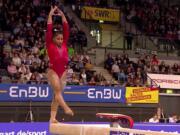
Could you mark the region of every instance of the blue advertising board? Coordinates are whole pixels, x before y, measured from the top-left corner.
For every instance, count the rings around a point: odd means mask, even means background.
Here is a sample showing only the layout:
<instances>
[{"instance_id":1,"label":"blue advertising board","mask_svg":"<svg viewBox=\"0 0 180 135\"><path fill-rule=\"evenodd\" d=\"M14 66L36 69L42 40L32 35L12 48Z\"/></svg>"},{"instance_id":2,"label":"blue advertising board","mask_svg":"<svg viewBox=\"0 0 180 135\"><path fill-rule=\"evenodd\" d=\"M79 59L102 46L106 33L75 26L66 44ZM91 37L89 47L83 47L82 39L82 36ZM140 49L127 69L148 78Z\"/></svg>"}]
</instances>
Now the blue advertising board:
<instances>
[{"instance_id":1,"label":"blue advertising board","mask_svg":"<svg viewBox=\"0 0 180 135\"><path fill-rule=\"evenodd\" d=\"M169 123L170 124L164 123L165 124L161 123L135 123L133 127L133 129L141 130L150 131L155 131L162 132L173 133L177 134L180 133L180 124L173 123L175 124ZM110 131L110 135L144 135L144 134L140 132L137 134L138 133L134 134L130 133L127 131L128 132L120 131Z\"/></svg>"},{"instance_id":2,"label":"blue advertising board","mask_svg":"<svg viewBox=\"0 0 180 135\"><path fill-rule=\"evenodd\" d=\"M49 130L49 123L47 122L34 122L32 123L0 123L0 135L50 135ZM143 130L154 131L161 131L178 134L179 132L180 134L180 124L149 124L151 123L143 124L135 123L134 128L135 129ZM131 135L132 133L121 131L110 131L110 135ZM133 135L144 135L139 131L139 134L134 134ZM89 124L88 122L84 122L83 124ZM98 124L92 122L90 124ZM80 122L78 123L73 123L76 124L81 124ZM102 123L97 123L100 124L104 124ZM109 125L108 123L105 125ZM73 124L72 122L71 124Z\"/></svg>"},{"instance_id":3,"label":"blue advertising board","mask_svg":"<svg viewBox=\"0 0 180 135\"><path fill-rule=\"evenodd\" d=\"M149 130L153 131L157 131L172 132L176 132L180 133L180 124L173 123L175 124L171 123L166 124L168 123L138 123L134 124L133 130L134 129Z\"/></svg>"},{"instance_id":4,"label":"blue advertising board","mask_svg":"<svg viewBox=\"0 0 180 135\"><path fill-rule=\"evenodd\" d=\"M49 124L47 123L41 123L35 122L37 123L0 123L0 135L50 135L49 130Z\"/></svg>"},{"instance_id":5,"label":"blue advertising board","mask_svg":"<svg viewBox=\"0 0 180 135\"><path fill-rule=\"evenodd\" d=\"M64 99L68 102L83 102L106 103L124 103L125 101L125 88L123 87L110 87L92 86L66 86L64 91L63 92ZM13 101L17 102L22 101L40 101L49 102L52 100L53 92L52 88L48 85L39 85L11 84L0 84L0 101L8 102L9 101Z\"/></svg>"}]
</instances>

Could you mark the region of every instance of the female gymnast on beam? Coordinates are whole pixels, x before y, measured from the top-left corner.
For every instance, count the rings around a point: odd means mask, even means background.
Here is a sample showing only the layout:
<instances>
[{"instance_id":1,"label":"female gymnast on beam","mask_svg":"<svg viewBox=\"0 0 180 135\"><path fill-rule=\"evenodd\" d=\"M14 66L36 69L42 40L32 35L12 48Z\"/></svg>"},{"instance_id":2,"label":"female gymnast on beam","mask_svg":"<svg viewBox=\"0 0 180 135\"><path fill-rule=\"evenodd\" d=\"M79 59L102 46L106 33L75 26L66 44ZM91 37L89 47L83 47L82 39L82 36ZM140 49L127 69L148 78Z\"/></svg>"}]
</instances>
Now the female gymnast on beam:
<instances>
[{"instance_id":1,"label":"female gymnast on beam","mask_svg":"<svg viewBox=\"0 0 180 135\"><path fill-rule=\"evenodd\" d=\"M53 7L55 8L51 7L51 10L50 10L47 22L46 41L46 46L49 58L50 63L50 67L48 70L47 76L54 93L54 94L51 106L50 123L57 123L56 116L58 108L58 106L61 106L65 113L65 114L73 116L74 114L73 112L68 106L64 100L63 96L62 95L63 90L66 84L66 66L68 62L67 42L68 41L69 33L69 28L68 23L64 14L57 6ZM63 30L63 34L59 32L53 32L53 23L52 16L54 15L59 16L62 18Z\"/></svg>"}]
</instances>

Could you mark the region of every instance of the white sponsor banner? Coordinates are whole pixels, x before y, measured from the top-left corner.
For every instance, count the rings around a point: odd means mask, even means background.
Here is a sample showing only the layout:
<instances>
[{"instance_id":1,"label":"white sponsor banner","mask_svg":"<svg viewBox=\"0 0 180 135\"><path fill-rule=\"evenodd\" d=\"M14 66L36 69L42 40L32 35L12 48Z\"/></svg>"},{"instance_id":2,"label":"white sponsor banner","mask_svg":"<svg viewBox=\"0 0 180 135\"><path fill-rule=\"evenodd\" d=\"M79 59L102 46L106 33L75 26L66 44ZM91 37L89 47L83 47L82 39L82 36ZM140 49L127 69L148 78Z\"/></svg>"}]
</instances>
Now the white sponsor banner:
<instances>
[{"instance_id":1,"label":"white sponsor banner","mask_svg":"<svg viewBox=\"0 0 180 135\"><path fill-rule=\"evenodd\" d=\"M161 87L159 88L165 88L176 89L180 89L180 75L172 75L156 74L146 74L159 86ZM150 79L148 79L148 84L150 84L151 86L152 83Z\"/></svg>"}]
</instances>

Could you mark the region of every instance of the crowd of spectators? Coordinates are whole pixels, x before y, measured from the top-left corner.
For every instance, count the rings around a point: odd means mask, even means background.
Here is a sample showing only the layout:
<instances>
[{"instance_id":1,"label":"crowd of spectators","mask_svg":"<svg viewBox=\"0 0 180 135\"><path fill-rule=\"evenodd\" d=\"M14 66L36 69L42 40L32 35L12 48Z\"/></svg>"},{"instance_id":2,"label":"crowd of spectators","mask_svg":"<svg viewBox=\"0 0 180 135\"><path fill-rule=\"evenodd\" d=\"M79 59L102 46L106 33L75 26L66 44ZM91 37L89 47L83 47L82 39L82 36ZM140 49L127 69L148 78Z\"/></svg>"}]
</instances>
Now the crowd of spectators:
<instances>
[{"instance_id":1,"label":"crowd of spectators","mask_svg":"<svg viewBox=\"0 0 180 135\"><path fill-rule=\"evenodd\" d=\"M8 78L17 82L26 83L35 83L40 82L47 83L45 73L48 67L48 59L46 52L44 39L47 15L51 4L49 0L35 0L31 1L27 0L23 1L19 0L14 1L12 0L0 0L0 17L1 21L0 28L2 30L9 31L11 35L7 36L1 32L0 37L0 57L1 81ZM180 9L169 7L167 11L158 3L154 1L145 1L137 0L133 2L131 0L128 2L122 2L120 6L124 5L124 11L127 15L127 19L129 19L141 22L143 31L148 33L159 34L166 37L169 32L177 36L179 28L178 24L179 20L178 15ZM175 63L172 67L164 62L160 62L156 56L152 57L148 55L139 57L138 62L130 61L127 55L120 56L122 55L113 56L109 54L105 62L105 66L113 75L115 79L129 86L133 86L135 83L138 87L144 85L146 81L146 73L148 72L166 74L175 74L180 73L180 66ZM77 54L75 48L79 43L81 47L87 45L87 41L85 33L77 27L72 19L68 19L70 27L69 50L68 82L71 84L91 84L106 85L108 84L101 73L99 74L93 71L91 71L92 67L90 59L86 54ZM87 0L82 4L92 6L107 7L107 0L106 3L102 0L97 1ZM55 17L55 23L54 25L56 29L62 29L61 25L59 25L60 19ZM81 1L74 1L75 4L81 3Z\"/></svg>"},{"instance_id":2,"label":"crowd of spectators","mask_svg":"<svg viewBox=\"0 0 180 135\"><path fill-rule=\"evenodd\" d=\"M158 106L157 111L154 115L153 117L149 118L148 122L153 123L180 123L180 116L178 116L178 115L174 113L171 115L169 115L165 114L163 108L159 107Z\"/></svg>"},{"instance_id":3,"label":"crowd of spectators","mask_svg":"<svg viewBox=\"0 0 180 135\"><path fill-rule=\"evenodd\" d=\"M180 21L180 9L179 5L172 5L166 6L167 4L161 2L163 1L155 0L115 0L112 2L110 2L106 0L82 0L84 1L78 0L68 0L67 3L69 3L73 5L73 9L75 10L76 9L81 11L82 6L92 6L106 8L118 8L122 11L126 18L128 20L136 24L141 31L148 35L157 36L167 38L171 40L180 40L180 27L179 25Z\"/></svg>"},{"instance_id":4,"label":"crowd of spectators","mask_svg":"<svg viewBox=\"0 0 180 135\"><path fill-rule=\"evenodd\" d=\"M105 0L69 0L66 2L72 4L72 9L78 13L76 14L80 17L83 5L84 6L90 6L104 8L114 8L119 9L123 13L121 17L121 22L124 22L124 20L128 21L132 23L136 24L137 28L141 31L144 36L145 33L145 35L158 38L158 42L164 44L172 44L171 49L177 48L180 49L179 46L174 46L174 44L179 44L180 42L180 13L180 9L179 5L168 5L159 0L115 0L111 1Z\"/></svg>"},{"instance_id":5,"label":"crowd of spectators","mask_svg":"<svg viewBox=\"0 0 180 135\"><path fill-rule=\"evenodd\" d=\"M50 9L51 1L47 0L35 0L31 1L27 0L22 1L20 0L12 1L14 0L0 0L0 10L1 22L0 31L1 29L0 38L0 66L1 82L29 83L30 84L43 83L47 83L46 72L49 65L48 57L46 52L45 43L45 39L44 41L46 26L46 21L49 9ZM101 74L99 74L92 70L92 65L89 56L86 54L81 52L75 53L78 51L74 48L79 44L82 46L86 46L87 39L85 33L81 30L79 30L75 23L72 19L67 18L70 26L70 36L68 45L69 59L69 64L67 72L68 79L68 83L73 84L95 84L100 81L104 79ZM60 18L54 17L54 28L62 30ZM61 3L58 4L61 6L63 11Z\"/></svg>"},{"instance_id":6,"label":"crowd of spectators","mask_svg":"<svg viewBox=\"0 0 180 135\"><path fill-rule=\"evenodd\" d=\"M97 7L108 8L109 7L108 2L107 0L66 0L65 3L72 5L73 10L74 9L77 8L81 8L83 6L93 6Z\"/></svg>"},{"instance_id":7,"label":"crowd of spectators","mask_svg":"<svg viewBox=\"0 0 180 135\"><path fill-rule=\"evenodd\" d=\"M126 19L136 24L139 29L147 35L153 36L157 36L163 38L165 38L171 40L180 40L180 35L179 37L180 31L180 25L179 27L180 19L180 9L179 5L168 6L168 7L163 3L162 3L158 0L149 0L151 1L145 0L131 0L129 1L124 3L119 3L122 7L122 4L123 4L127 5L124 8L124 12L126 15Z\"/></svg>"},{"instance_id":8,"label":"crowd of spectators","mask_svg":"<svg viewBox=\"0 0 180 135\"><path fill-rule=\"evenodd\" d=\"M175 62L172 66L167 63L164 62L166 61L160 61L157 56L158 55L141 55L136 59L138 60L130 60L130 59L127 54L120 55L120 54L113 56L112 54L108 54L107 57L107 59L105 61L105 67L113 76L119 83L128 86L145 86L147 83L147 73L164 74L180 74L180 65L176 63Z\"/></svg>"},{"instance_id":9,"label":"crowd of spectators","mask_svg":"<svg viewBox=\"0 0 180 135\"><path fill-rule=\"evenodd\" d=\"M85 52L83 55L79 55L75 53L71 58L70 56L70 61L68 66L67 69L67 82L68 84L85 85L106 85L106 81L102 74L103 73L97 73L96 71L92 70L93 68L93 64L92 66L90 58Z\"/></svg>"}]
</instances>

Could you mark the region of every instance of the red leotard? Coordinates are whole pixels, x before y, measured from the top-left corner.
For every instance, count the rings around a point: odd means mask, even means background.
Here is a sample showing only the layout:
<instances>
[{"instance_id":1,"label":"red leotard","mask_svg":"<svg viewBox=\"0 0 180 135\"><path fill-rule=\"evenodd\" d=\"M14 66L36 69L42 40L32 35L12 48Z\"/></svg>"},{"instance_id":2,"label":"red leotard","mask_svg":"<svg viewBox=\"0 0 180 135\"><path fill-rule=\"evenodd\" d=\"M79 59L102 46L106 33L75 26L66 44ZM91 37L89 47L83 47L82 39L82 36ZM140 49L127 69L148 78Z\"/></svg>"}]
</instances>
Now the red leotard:
<instances>
[{"instance_id":1,"label":"red leotard","mask_svg":"<svg viewBox=\"0 0 180 135\"><path fill-rule=\"evenodd\" d=\"M69 35L69 27L67 23L65 21L63 24L63 42L61 48L60 48L54 44L52 40L53 37L52 33L53 25L51 24L47 24L46 41L46 46L49 58L50 64L50 68L54 70L57 74L60 78L61 77L66 68L66 66L68 62L68 58L67 43Z\"/></svg>"}]
</instances>

